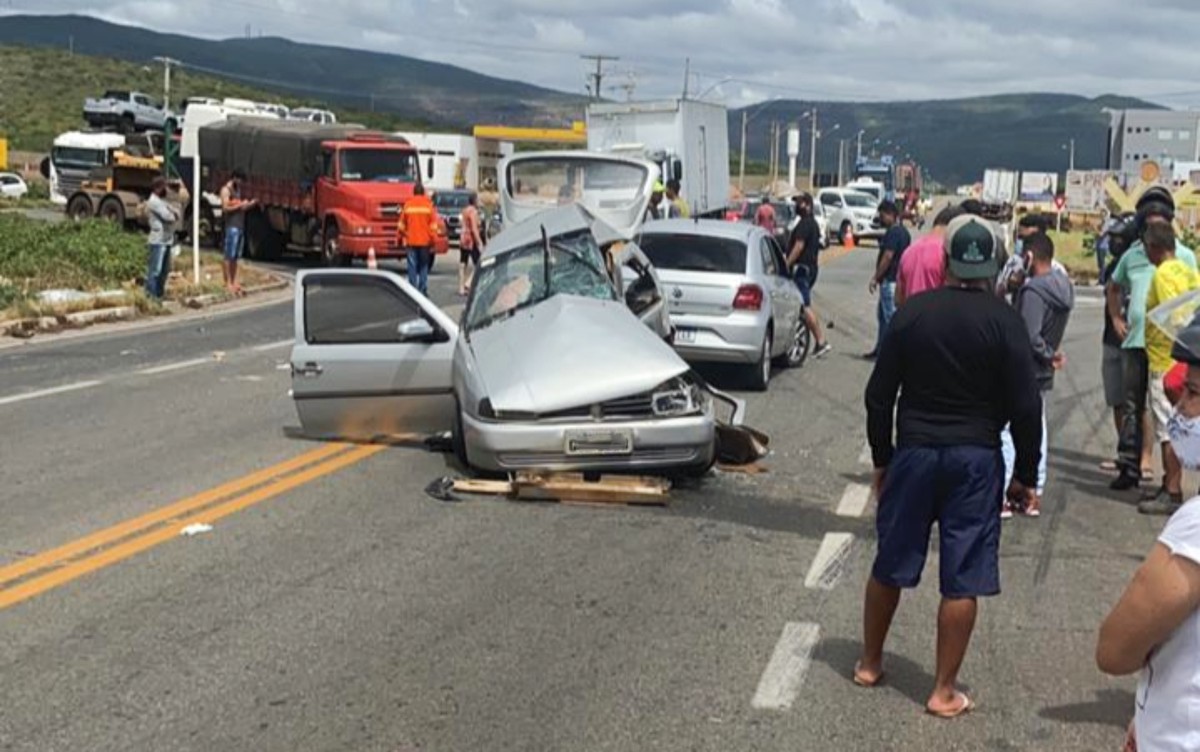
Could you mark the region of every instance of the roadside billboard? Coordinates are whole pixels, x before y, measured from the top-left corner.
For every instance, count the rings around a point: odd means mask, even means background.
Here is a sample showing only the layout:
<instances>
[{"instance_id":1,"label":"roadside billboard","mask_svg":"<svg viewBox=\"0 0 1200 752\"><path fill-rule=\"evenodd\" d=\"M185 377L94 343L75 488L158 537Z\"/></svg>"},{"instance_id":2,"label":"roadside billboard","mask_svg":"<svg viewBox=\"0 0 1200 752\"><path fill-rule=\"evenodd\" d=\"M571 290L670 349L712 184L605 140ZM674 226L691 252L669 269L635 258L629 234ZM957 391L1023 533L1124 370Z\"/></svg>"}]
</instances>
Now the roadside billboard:
<instances>
[{"instance_id":1,"label":"roadside billboard","mask_svg":"<svg viewBox=\"0 0 1200 752\"><path fill-rule=\"evenodd\" d=\"M1106 202L1106 194L1104 185L1109 173L1102 170L1093 171L1071 171L1067 173L1065 190L1066 206L1069 211L1094 212L1101 210Z\"/></svg>"},{"instance_id":2,"label":"roadside billboard","mask_svg":"<svg viewBox=\"0 0 1200 752\"><path fill-rule=\"evenodd\" d=\"M1053 201L1057 191L1057 173L1025 172L1021 175L1019 195L1020 200L1026 202L1048 203Z\"/></svg>"}]
</instances>

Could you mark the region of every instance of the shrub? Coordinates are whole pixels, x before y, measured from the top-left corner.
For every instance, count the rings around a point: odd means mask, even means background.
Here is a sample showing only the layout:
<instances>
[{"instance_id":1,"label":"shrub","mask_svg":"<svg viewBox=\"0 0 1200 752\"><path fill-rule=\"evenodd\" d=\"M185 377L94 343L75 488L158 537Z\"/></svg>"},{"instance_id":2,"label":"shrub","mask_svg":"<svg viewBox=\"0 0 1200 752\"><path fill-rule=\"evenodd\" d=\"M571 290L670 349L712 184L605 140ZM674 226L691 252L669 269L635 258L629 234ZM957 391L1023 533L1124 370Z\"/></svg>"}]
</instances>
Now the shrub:
<instances>
[{"instance_id":1,"label":"shrub","mask_svg":"<svg viewBox=\"0 0 1200 752\"><path fill-rule=\"evenodd\" d=\"M91 291L118 287L135 281L144 269L146 250L144 238L102 221L94 220L78 224L68 222L52 223L30 219L18 214L1 214L0 219L0 276L22 296L46 289L67 288Z\"/></svg>"}]
</instances>

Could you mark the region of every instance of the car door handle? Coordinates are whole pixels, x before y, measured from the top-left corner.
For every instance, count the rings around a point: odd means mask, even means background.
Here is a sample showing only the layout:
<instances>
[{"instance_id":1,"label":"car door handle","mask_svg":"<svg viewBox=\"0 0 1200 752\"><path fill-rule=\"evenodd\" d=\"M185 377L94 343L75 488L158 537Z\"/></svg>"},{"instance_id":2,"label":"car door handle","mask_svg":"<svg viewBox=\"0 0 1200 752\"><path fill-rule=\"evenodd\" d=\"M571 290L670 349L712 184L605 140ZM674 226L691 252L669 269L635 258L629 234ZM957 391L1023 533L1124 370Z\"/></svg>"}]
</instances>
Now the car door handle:
<instances>
[{"instance_id":1,"label":"car door handle","mask_svg":"<svg viewBox=\"0 0 1200 752\"><path fill-rule=\"evenodd\" d=\"M299 376L309 378L319 377L323 372L323 367L314 362L308 362L300 367L293 367L293 374Z\"/></svg>"}]
</instances>

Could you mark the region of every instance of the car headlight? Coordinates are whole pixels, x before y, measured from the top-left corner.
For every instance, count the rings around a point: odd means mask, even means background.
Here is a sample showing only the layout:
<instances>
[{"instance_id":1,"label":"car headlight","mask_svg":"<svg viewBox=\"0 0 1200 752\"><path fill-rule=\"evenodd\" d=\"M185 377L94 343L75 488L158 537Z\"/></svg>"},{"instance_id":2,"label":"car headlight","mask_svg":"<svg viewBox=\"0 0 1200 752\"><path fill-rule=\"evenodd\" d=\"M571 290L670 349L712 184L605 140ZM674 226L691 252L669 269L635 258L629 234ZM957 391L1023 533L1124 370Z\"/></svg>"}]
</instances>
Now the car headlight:
<instances>
[{"instance_id":1,"label":"car headlight","mask_svg":"<svg viewBox=\"0 0 1200 752\"><path fill-rule=\"evenodd\" d=\"M676 378L662 385L652 395L652 410L657 417L672 417L692 414L702 411L703 400L699 387L681 378Z\"/></svg>"}]
</instances>

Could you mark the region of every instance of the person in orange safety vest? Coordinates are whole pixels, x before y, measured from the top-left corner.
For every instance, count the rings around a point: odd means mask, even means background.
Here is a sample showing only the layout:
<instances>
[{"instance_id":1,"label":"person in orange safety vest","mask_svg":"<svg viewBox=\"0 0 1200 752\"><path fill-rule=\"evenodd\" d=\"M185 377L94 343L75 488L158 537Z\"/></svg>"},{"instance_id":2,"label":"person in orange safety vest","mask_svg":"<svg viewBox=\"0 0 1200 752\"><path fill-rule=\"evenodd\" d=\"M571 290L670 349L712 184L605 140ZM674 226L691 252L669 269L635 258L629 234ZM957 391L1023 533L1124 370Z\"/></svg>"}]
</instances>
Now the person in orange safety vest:
<instances>
[{"instance_id":1,"label":"person in orange safety vest","mask_svg":"<svg viewBox=\"0 0 1200 752\"><path fill-rule=\"evenodd\" d=\"M427 295L429 273L433 255L435 237L442 233L441 223L432 201L426 194L425 188L421 183L417 183L414 189L414 195L405 202L401 211L398 226L398 238L400 245L406 249L407 278L410 285L418 289L423 295Z\"/></svg>"}]
</instances>

